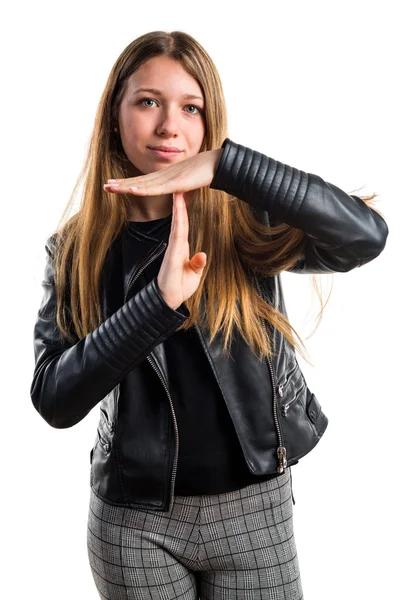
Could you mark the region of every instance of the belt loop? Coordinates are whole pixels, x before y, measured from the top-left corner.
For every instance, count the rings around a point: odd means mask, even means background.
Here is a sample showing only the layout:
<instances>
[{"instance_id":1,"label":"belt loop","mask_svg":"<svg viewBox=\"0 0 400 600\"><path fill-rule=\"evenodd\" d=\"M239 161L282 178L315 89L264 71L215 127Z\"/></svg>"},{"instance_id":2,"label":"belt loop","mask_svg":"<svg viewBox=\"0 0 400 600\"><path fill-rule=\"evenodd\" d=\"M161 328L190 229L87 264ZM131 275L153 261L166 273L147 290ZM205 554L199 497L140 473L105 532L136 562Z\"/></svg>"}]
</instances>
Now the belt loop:
<instances>
[{"instance_id":1,"label":"belt loop","mask_svg":"<svg viewBox=\"0 0 400 600\"><path fill-rule=\"evenodd\" d=\"M292 497L293 505L295 505L295 501L293 493L292 480L291 466L289 469L290 477L291 493Z\"/></svg>"}]
</instances>

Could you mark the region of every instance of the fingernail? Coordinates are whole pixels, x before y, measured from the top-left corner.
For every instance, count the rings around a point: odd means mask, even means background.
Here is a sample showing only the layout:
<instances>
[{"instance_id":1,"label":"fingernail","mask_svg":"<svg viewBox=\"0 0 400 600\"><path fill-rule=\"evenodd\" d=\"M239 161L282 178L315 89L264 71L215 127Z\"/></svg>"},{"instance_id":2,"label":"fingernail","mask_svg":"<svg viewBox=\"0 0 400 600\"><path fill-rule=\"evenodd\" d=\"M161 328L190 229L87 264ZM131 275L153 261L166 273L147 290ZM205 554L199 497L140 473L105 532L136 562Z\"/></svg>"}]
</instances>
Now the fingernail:
<instances>
[{"instance_id":1,"label":"fingernail","mask_svg":"<svg viewBox=\"0 0 400 600\"><path fill-rule=\"evenodd\" d=\"M108 182L110 183L114 183L118 180L114 179L108 179Z\"/></svg>"},{"instance_id":2,"label":"fingernail","mask_svg":"<svg viewBox=\"0 0 400 600\"><path fill-rule=\"evenodd\" d=\"M135 190L140 189L136 186L130 186L130 189Z\"/></svg>"}]
</instances>

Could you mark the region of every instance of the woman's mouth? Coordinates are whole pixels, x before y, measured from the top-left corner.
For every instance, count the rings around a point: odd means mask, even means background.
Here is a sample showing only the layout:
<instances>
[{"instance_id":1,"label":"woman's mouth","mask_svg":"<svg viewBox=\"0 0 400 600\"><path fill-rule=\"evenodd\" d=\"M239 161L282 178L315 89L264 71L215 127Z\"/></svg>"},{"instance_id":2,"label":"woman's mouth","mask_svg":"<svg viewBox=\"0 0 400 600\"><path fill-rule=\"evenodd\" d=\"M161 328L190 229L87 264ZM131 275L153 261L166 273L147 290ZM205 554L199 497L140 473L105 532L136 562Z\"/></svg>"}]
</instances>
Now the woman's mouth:
<instances>
[{"instance_id":1,"label":"woman's mouth","mask_svg":"<svg viewBox=\"0 0 400 600\"><path fill-rule=\"evenodd\" d=\"M169 151L155 149L149 148L151 152L162 158L171 159L181 154L181 151L175 151L167 150Z\"/></svg>"}]
</instances>

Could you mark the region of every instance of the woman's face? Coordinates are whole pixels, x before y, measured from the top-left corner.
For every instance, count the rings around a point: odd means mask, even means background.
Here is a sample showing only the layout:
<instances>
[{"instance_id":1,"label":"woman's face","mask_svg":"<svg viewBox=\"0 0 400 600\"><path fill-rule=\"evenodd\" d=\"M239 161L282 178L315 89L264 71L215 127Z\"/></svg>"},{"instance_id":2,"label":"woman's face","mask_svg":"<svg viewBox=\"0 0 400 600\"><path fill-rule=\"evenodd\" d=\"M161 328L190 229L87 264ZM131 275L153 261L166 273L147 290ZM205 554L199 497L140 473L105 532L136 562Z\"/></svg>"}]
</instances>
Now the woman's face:
<instances>
[{"instance_id":1,"label":"woman's face","mask_svg":"<svg viewBox=\"0 0 400 600\"><path fill-rule=\"evenodd\" d=\"M195 155L199 152L205 135L204 97L197 81L183 69L180 63L165 56L148 59L130 78L119 109L119 128L121 140L126 155L133 166L131 176L154 172ZM150 148L156 146L176 147L180 152L158 153ZM138 91L140 87L147 90Z\"/></svg>"}]
</instances>

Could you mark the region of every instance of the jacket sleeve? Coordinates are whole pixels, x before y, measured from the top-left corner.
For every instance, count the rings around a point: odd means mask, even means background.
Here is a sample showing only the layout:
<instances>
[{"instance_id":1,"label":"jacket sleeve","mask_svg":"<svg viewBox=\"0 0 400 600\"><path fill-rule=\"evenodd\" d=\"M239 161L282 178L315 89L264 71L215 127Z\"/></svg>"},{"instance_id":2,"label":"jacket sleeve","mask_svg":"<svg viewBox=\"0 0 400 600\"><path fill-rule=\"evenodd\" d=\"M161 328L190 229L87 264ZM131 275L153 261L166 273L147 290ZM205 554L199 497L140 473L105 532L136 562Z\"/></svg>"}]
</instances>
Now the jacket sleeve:
<instances>
[{"instance_id":1,"label":"jacket sleeve","mask_svg":"<svg viewBox=\"0 0 400 600\"><path fill-rule=\"evenodd\" d=\"M290 270L299 273L315 273L346 272L371 261L381 253L385 246L388 233L388 227L385 220L375 211L368 207L359 197L347 194L336 186L325 181L317 175L300 171L232 141L227 137L222 145L223 151L210 187L224 191L248 203L256 209L266 211L273 217L275 222L283 222L302 230L306 235L306 243L304 253Z\"/></svg>"},{"instance_id":2,"label":"jacket sleeve","mask_svg":"<svg viewBox=\"0 0 400 600\"><path fill-rule=\"evenodd\" d=\"M165 340L191 315L183 303L176 311L165 302L159 290L156 277L97 328L82 339L70 343L61 339L56 322L56 295L54 278L51 237L46 244L46 261L44 278L42 282L43 296L34 327L34 348L35 364L30 393L33 404L41 416L54 428L66 428L72 426L84 418L96 404L108 394L123 378L126 373L139 365L149 354L154 347Z\"/></svg>"}]
</instances>

